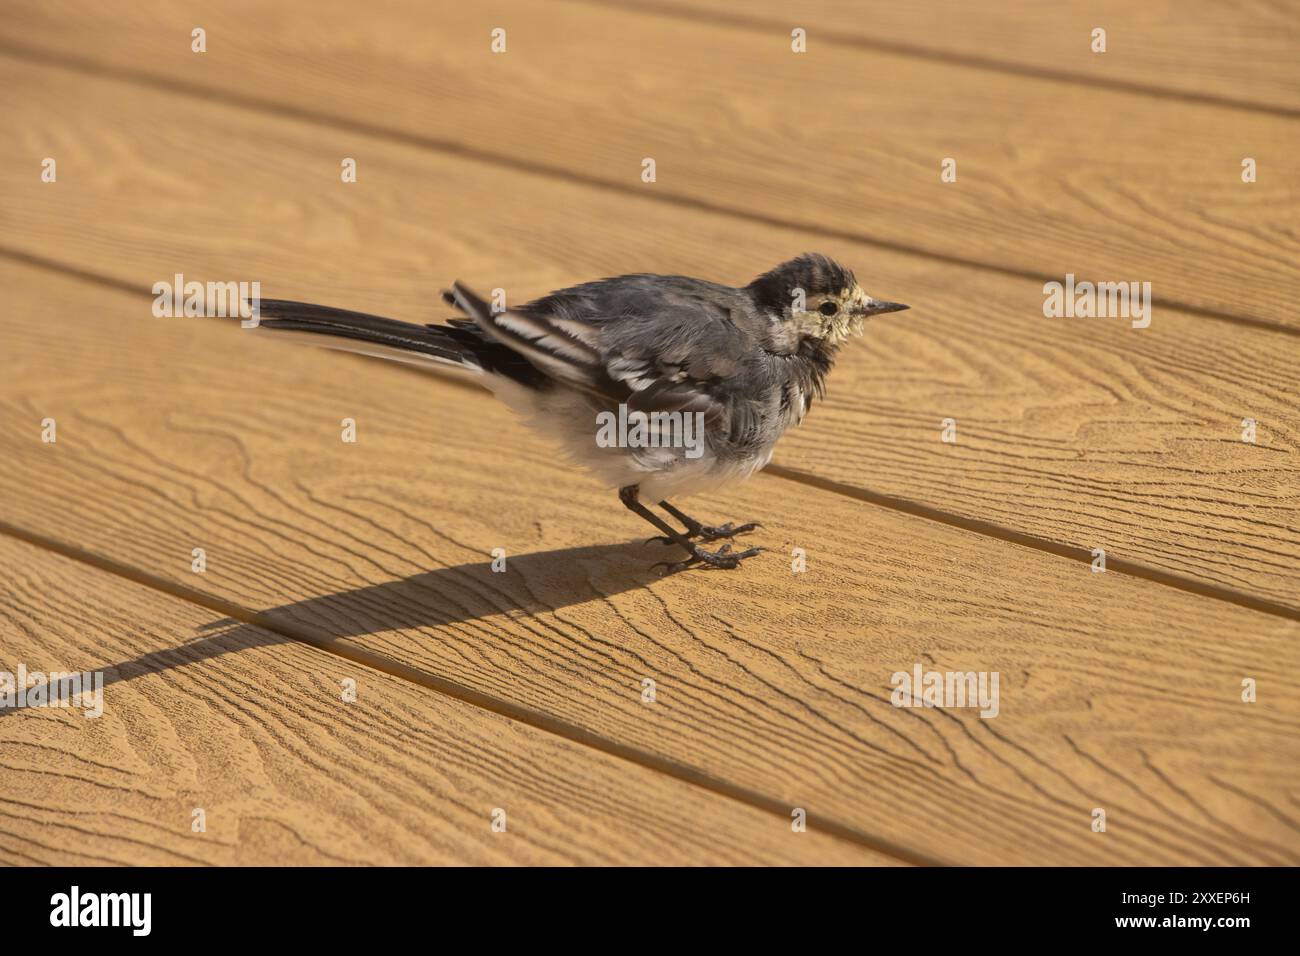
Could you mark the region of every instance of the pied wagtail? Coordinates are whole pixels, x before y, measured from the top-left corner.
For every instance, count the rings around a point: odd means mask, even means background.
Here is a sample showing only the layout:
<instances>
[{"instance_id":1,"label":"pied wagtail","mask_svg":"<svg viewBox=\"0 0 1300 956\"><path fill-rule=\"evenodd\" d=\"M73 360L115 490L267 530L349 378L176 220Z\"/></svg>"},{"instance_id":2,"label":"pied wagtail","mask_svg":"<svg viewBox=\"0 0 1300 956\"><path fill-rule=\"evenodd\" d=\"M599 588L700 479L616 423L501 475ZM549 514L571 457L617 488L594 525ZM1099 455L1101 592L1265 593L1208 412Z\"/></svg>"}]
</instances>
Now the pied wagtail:
<instances>
[{"instance_id":1,"label":"pied wagtail","mask_svg":"<svg viewBox=\"0 0 1300 956\"><path fill-rule=\"evenodd\" d=\"M740 289L689 277L634 274L580 284L512 308L497 311L459 282L443 298L465 315L437 325L421 325L317 305L265 299L256 304L260 328L305 334L319 344L439 370L463 372L493 391L528 424L557 440L565 451L616 488L624 505L663 532L655 540L681 545L690 555L684 562L664 563L670 572L697 564L733 569L762 548L706 550L699 544L752 531L756 524L707 526L678 510L668 501L745 478L767 465L784 430L800 422L823 387L840 345L851 335L861 333L867 317L907 309L905 305L873 299L860 288L851 271L822 255L806 254L777 266ZM666 437L672 413L690 414L704 426L702 440L689 449L671 441L608 444L596 441L600 415L620 414L622 422L637 411ZM681 532L646 507L641 498L654 502L685 526Z\"/></svg>"}]
</instances>

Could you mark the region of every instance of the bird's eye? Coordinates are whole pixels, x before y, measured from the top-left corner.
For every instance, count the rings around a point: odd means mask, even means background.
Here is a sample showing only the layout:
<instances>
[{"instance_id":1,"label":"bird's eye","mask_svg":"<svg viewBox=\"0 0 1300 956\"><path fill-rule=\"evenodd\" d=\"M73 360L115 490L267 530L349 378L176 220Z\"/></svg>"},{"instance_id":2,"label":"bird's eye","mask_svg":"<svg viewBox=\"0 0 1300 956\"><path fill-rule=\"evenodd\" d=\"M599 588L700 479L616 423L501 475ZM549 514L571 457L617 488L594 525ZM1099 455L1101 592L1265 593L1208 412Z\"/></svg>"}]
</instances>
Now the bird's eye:
<instances>
[{"instance_id":1,"label":"bird's eye","mask_svg":"<svg viewBox=\"0 0 1300 956\"><path fill-rule=\"evenodd\" d=\"M832 301L823 302L819 307L819 312L824 316L830 317L836 315L839 309L838 305Z\"/></svg>"}]
</instances>

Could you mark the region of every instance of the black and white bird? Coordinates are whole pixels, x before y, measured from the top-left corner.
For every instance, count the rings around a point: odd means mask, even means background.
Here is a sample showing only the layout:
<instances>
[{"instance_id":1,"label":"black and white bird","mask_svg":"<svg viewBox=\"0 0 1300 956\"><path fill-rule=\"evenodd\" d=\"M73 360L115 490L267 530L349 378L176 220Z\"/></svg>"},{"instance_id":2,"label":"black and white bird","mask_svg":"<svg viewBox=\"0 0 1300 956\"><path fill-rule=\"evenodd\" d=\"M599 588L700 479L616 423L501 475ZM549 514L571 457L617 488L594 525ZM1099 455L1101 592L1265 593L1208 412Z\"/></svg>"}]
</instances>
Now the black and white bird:
<instances>
[{"instance_id":1,"label":"black and white bird","mask_svg":"<svg viewBox=\"0 0 1300 956\"><path fill-rule=\"evenodd\" d=\"M688 277L635 274L583 283L518 306L496 309L458 282L443 297L464 315L439 324L422 325L316 305L264 299L254 304L259 328L302 334L318 344L472 377L618 491L624 505L660 530L658 540L685 548L687 559L666 565L670 571L699 564L732 569L761 548L733 551L730 542L713 552L700 544L752 531L756 524L708 526L678 510L669 501L746 478L767 465L783 432L803 419L815 396L820 397L839 348L872 316L903 310L905 305L873 299L860 288L852 272L823 255L806 254L780 265L739 288ZM653 501L685 527L680 531L645 506ZM608 441L611 423L636 425ZM702 425L702 434L691 434L691 423Z\"/></svg>"}]
</instances>

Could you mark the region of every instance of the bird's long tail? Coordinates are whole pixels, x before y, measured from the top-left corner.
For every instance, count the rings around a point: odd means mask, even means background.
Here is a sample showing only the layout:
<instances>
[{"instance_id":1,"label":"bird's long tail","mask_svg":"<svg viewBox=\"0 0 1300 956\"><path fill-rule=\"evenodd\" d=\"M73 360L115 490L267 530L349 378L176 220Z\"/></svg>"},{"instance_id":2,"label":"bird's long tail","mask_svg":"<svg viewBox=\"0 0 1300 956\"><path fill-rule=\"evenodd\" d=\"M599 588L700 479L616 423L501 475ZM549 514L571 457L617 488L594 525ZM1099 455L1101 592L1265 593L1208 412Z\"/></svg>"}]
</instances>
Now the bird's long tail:
<instances>
[{"instance_id":1,"label":"bird's long tail","mask_svg":"<svg viewBox=\"0 0 1300 956\"><path fill-rule=\"evenodd\" d=\"M298 336L315 345L396 361L437 371L457 371L481 374L485 369L475 346L477 337L458 327L420 325L363 313L294 301L261 299L258 308L258 328Z\"/></svg>"}]
</instances>

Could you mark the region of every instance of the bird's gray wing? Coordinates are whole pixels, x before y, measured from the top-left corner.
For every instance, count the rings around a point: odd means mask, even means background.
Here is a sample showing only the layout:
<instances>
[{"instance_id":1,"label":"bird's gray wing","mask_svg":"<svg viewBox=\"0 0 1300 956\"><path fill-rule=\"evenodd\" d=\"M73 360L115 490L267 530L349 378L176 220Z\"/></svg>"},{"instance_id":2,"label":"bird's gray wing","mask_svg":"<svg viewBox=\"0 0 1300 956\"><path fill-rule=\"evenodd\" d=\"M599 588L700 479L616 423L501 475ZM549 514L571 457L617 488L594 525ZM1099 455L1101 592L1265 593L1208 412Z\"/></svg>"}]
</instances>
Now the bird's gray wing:
<instances>
[{"instance_id":1,"label":"bird's gray wing","mask_svg":"<svg viewBox=\"0 0 1300 956\"><path fill-rule=\"evenodd\" d=\"M514 350L550 377L583 389L590 389L599 381L603 366L600 351L580 329L566 328L562 323L518 309L494 312L487 302L457 281L445 296L471 319L485 336Z\"/></svg>"},{"instance_id":2,"label":"bird's gray wing","mask_svg":"<svg viewBox=\"0 0 1300 956\"><path fill-rule=\"evenodd\" d=\"M704 412L707 421L721 422L727 431L746 428L744 410L736 408L755 348L753 338L735 319L734 290L672 277L635 276L578 286L515 309L493 313L486 302L457 282L450 296L485 334L517 351L549 376L612 401L626 403L630 410Z\"/></svg>"}]
</instances>

